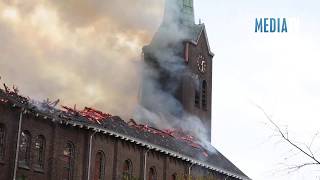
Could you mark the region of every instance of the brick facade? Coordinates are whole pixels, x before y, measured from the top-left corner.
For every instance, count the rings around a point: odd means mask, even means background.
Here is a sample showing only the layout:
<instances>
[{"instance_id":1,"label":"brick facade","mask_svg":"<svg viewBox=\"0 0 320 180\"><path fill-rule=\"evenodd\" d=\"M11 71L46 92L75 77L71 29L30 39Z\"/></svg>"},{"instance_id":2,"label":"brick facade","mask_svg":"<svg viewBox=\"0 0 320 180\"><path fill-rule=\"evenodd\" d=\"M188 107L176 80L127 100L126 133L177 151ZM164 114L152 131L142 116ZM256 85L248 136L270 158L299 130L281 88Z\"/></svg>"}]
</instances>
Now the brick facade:
<instances>
[{"instance_id":1,"label":"brick facade","mask_svg":"<svg viewBox=\"0 0 320 180\"><path fill-rule=\"evenodd\" d=\"M93 132L87 129L59 123L32 113L27 113L22 115L22 123L21 130L29 132L31 136L30 159L30 163L28 167L21 167L18 162L17 175L17 179L38 180L62 180L63 175L66 162L64 155L64 148L67 143L72 143L74 147L74 160L72 170L73 180L87 180L87 174L89 146L90 137ZM144 172L144 155L147 152L147 162L146 166L147 180L150 167L156 170L156 176L158 180L171 180L175 173L177 178L188 174L188 170L191 165L190 163L153 150L148 151L145 147L99 132L94 134L92 141L92 151L90 180L95 180L95 172L97 168L95 164L96 160L96 153L103 152L105 156L104 176L104 180L121 180L125 161L129 159L132 164L132 176L136 179L143 180ZM6 180L13 179L15 156L19 122L19 118L21 110L5 104L0 104L0 124L6 128L5 160L0 162L0 180ZM45 136L45 149L44 166L42 170L34 166L36 162L35 155L35 138L40 135ZM228 176L199 166L194 165L191 169L191 176L196 177L211 176L218 180Z\"/></svg>"}]
</instances>

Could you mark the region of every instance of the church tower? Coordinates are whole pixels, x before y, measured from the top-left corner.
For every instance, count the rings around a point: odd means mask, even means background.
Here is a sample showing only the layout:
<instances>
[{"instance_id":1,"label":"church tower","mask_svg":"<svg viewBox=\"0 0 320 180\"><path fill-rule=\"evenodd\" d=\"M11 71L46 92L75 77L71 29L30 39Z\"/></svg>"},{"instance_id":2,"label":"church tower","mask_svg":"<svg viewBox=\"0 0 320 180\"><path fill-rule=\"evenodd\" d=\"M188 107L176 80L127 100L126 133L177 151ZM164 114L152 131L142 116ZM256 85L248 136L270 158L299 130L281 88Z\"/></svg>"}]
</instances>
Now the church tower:
<instances>
[{"instance_id":1,"label":"church tower","mask_svg":"<svg viewBox=\"0 0 320 180\"><path fill-rule=\"evenodd\" d=\"M211 120L212 64L212 59L214 55L210 50L206 32L204 24L196 24L194 21L194 13L193 0L166 0L164 15L162 23L149 45L145 46L143 49L144 60L146 65L144 69L150 74L142 81L141 102L142 106L154 112L160 111L167 108L164 114L170 114L183 120L182 114L185 113L198 117L206 128L206 139L211 140ZM157 98L157 94L164 94L171 97L176 100L167 102L167 99L162 102L162 98ZM151 91L145 89L151 86L148 82L150 78L155 88Z\"/></svg>"}]
</instances>

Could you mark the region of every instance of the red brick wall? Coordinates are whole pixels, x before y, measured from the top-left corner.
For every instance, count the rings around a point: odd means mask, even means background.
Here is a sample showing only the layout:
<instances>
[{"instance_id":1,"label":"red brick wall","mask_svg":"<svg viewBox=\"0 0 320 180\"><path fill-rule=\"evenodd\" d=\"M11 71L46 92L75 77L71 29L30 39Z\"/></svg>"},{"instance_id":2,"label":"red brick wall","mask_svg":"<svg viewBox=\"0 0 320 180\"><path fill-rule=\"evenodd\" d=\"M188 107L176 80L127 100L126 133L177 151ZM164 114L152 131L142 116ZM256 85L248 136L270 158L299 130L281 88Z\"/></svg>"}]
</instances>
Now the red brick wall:
<instances>
[{"instance_id":1,"label":"red brick wall","mask_svg":"<svg viewBox=\"0 0 320 180\"><path fill-rule=\"evenodd\" d=\"M94 137L92 141L92 154L91 167L91 171L90 175L91 179L94 179L95 167L96 169L95 164L96 156L99 151L101 151L104 153L106 161L105 164L105 176L108 177L112 177L113 173L114 161L115 139L111 137L103 135L97 134L96 134L92 137Z\"/></svg>"},{"instance_id":2,"label":"red brick wall","mask_svg":"<svg viewBox=\"0 0 320 180\"><path fill-rule=\"evenodd\" d=\"M0 123L4 125L6 130L6 140L5 157L4 161L0 162L0 167L1 171L0 176L0 180L7 180L11 178L13 174L15 155L16 143L18 127L19 112L18 110L8 106L0 105Z\"/></svg>"},{"instance_id":3,"label":"red brick wall","mask_svg":"<svg viewBox=\"0 0 320 180\"><path fill-rule=\"evenodd\" d=\"M18 168L17 177L23 175L32 180L60 180L62 176L63 163L63 150L67 142L72 142L75 148L74 176L73 180L87 180L87 169L89 146L89 139L91 132L86 129L82 129L68 125L62 125L57 123L53 123L50 119L46 119L34 116L33 114L23 114L22 130L28 130L32 136L31 163L29 169ZM96 152L103 151L106 159L105 168L105 180L120 180L123 170L123 162L129 158L133 166L133 177L143 180L144 164L144 154L147 149L133 143L100 133L98 133L93 136L91 170L91 179L93 180L94 176L95 162ZM0 105L0 123L4 124L7 130L6 139L6 158L4 162L0 162L1 173L0 174L0 180L5 180L12 179L14 165L15 149L18 130L18 125L20 110L4 105ZM180 175L187 174L190 163L166 155L152 150L149 150L147 157L147 175L150 168L153 167L156 169L158 180L171 180L172 174L176 173ZM44 172L38 172L34 167L34 147L35 139L38 135L42 135L46 138L45 157ZM206 176L210 173L208 170L197 166L192 166L191 174L199 177ZM225 176L215 172L215 177L217 180L226 178Z\"/></svg>"},{"instance_id":4,"label":"red brick wall","mask_svg":"<svg viewBox=\"0 0 320 180\"><path fill-rule=\"evenodd\" d=\"M203 31L200 36L198 44L196 45L189 43L188 48L189 52L188 53L188 63L187 65L189 70L193 77L187 76L184 78L182 86L182 100L181 100L183 104L185 109L189 112L202 119L206 127L211 127L211 104L212 94L211 96L212 88L212 57L208 50L207 42L204 31ZM206 110L203 110L201 102L201 84L204 79L207 83L207 95L206 99L207 103L207 107ZM201 73L198 69L197 61L200 54L207 60L207 67L205 73ZM200 108L196 107L194 98L195 96L196 83L194 77L197 76L199 80L200 84L197 86L200 86L199 93L200 91ZM209 139L211 135L211 128L207 128Z\"/></svg>"}]
</instances>

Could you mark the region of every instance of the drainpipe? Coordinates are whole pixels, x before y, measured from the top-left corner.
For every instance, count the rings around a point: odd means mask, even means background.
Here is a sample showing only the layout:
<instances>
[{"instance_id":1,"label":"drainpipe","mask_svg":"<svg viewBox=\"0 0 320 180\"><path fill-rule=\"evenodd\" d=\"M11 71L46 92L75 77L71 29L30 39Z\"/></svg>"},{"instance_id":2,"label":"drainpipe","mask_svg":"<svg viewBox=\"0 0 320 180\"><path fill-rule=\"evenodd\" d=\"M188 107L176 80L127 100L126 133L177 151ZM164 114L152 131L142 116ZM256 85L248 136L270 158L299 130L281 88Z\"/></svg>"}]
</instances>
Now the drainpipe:
<instances>
[{"instance_id":1,"label":"drainpipe","mask_svg":"<svg viewBox=\"0 0 320 180\"><path fill-rule=\"evenodd\" d=\"M192 179L190 178L191 176L191 169L194 164L193 162L188 168L188 180Z\"/></svg>"},{"instance_id":2,"label":"drainpipe","mask_svg":"<svg viewBox=\"0 0 320 180\"><path fill-rule=\"evenodd\" d=\"M15 157L14 168L13 180L16 180L17 168L18 164L19 152L19 148L20 140L21 132L22 118L24 110L23 108L20 113L19 122L18 129L18 133L16 147Z\"/></svg>"},{"instance_id":3,"label":"drainpipe","mask_svg":"<svg viewBox=\"0 0 320 180\"><path fill-rule=\"evenodd\" d=\"M147 165L147 155L150 150L149 147L148 149L144 154L144 180L148 179L147 178L146 174L147 172L146 173Z\"/></svg>"},{"instance_id":4,"label":"drainpipe","mask_svg":"<svg viewBox=\"0 0 320 180\"><path fill-rule=\"evenodd\" d=\"M90 136L89 145L89 151L88 158L89 156L88 161L88 169L87 176L87 180L90 180L91 164L92 152L92 141L94 136L97 132L98 131L94 131Z\"/></svg>"}]
</instances>

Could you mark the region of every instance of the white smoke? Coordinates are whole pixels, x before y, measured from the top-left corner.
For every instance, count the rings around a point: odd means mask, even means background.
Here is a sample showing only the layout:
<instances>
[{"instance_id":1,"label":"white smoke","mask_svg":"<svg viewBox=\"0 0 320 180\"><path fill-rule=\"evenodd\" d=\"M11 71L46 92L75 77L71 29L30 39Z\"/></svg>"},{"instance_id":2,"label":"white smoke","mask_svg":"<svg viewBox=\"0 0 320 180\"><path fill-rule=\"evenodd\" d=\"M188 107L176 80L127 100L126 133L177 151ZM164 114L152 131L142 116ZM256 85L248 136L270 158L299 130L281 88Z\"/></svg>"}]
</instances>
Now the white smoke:
<instances>
[{"instance_id":1,"label":"white smoke","mask_svg":"<svg viewBox=\"0 0 320 180\"><path fill-rule=\"evenodd\" d=\"M188 69L181 53L184 49L184 41L190 38L190 28L186 25L181 23L181 18L176 16L181 14L176 12L181 11L175 2L176 1L167 1L167 3L172 2L166 6L173 12L170 16L165 16L162 24L149 45L144 48L145 54L147 61L144 61L142 72L141 105L136 108L135 114L135 118L153 125L159 128L164 129L168 128L172 129L181 129L185 132L195 136L204 147L211 152L216 152L208 139L208 129L211 128L204 125L199 117L190 114L185 110L180 102L175 98L176 92L180 86L181 81L186 78L190 80L190 83L199 84L198 79L192 76Z\"/></svg>"},{"instance_id":2,"label":"white smoke","mask_svg":"<svg viewBox=\"0 0 320 180\"><path fill-rule=\"evenodd\" d=\"M175 53L183 45L177 46L178 42L186 38L189 32L179 28L176 16L171 15L166 17L168 23L163 26L160 32L165 34L154 37L154 41L159 42L155 55L161 60L160 66L167 71L170 76L166 87L166 91L162 91L154 78L158 76L157 72L141 63L140 55L142 46L150 41L162 17L163 0L107 0L103 1L93 0L69 0L65 1L45 0L32 0L28 1L18 0L0 0L0 75L5 83L18 85L23 93L35 99L61 99L61 104L72 106L76 103L79 108L86 106L92 106L115 115L130 119L135 109L135 119L150 122L160 128L175 128L180 127L196 136L205 143L206 129L199 118L186 113L180 104L171 93L179 86L174 82L188 75L182 58ZM143 80L148 89L150 108L146 109L137 104L140 83L139 70L144 72ZM178 9L170 3L170 7L177 13ZM41 109L42 103L33 103ZM157 37L167 37L158 41ZM169 45L175 48L168 48Z\"/></svg>"}]
</instances>

